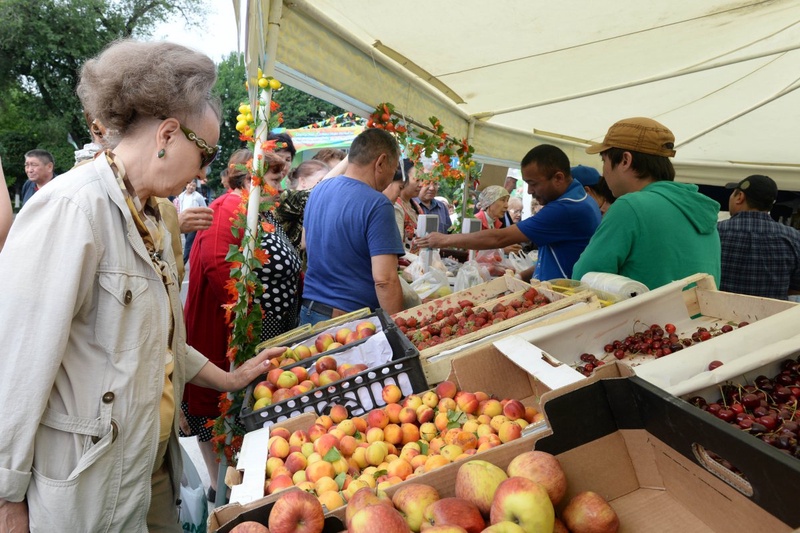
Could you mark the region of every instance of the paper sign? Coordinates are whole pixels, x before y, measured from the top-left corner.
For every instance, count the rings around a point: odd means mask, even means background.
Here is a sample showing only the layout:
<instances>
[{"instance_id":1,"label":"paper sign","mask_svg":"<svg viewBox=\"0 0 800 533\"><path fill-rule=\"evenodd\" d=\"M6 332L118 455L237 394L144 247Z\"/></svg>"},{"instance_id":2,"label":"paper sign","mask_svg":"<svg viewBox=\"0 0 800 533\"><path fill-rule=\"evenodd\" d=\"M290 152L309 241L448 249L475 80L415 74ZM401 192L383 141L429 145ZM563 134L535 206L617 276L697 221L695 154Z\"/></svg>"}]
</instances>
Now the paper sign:
<instances>
[{"instance_id":1,"label":"paper sign","mask_svg":"<svg viewBox=\"0 0 800 533\"><path fill-rule=\"evenodd\" d=\"M245 504L264 497L264 481L266 477L266 465L268 454L269 428L265 427L245 434L242 445L237 466L237 470L243 470L243 478L242 483L231 488L230 503L236 503Z\"/></svg>"},{"instance_id":2,"label":"paper sign","mask_svg":"<svg viewBox=\"0 0 800 533\"><path fill-rule=\"evenodd\" d=\"M543 383L552 390L562 387L586 378L571 367L556 360L531 343L514 334L501 339L493 343L497 349L518 366ZM549 361L558 366L553 366Z\"/></svg>"}]
</instances>

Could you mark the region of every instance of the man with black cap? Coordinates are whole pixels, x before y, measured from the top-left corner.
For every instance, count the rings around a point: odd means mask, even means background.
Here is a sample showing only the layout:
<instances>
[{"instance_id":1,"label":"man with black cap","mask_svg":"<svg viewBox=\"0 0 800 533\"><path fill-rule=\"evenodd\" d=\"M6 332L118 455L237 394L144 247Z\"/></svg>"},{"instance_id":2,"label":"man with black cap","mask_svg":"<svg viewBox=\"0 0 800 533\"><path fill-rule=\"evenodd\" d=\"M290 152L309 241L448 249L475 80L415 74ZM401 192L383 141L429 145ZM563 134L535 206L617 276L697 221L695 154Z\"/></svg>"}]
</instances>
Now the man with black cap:
<instances>
[{"instance_id":1,"label":"man with black cap","mask_svg":"<svg viewBox=\"0 0 800 533\"><path fill-rule=\"evenodd\" d=\"M800 291L800 232L793 228L776 222L769 213L776 199L778 190L776 183L766 175L752 175L740 181L727 184L726 188L733 189L728 201L731 218L718 224L721 243L722 271L720 289L724 291L778 299L787 299L789 293L796 294Z\"/></svg>"},{"instance_id":2,"label":"man with black cap","mask_svg":"<svg viewBox=\"0 0 800 533\"><path fill-rule=\"evenodd\" d=\"M711 273L716 281L720 279L720 243L717 228L718 203L699 193L696 185L674 182L675 170L669 158L675 156L674 135L665 126L650 118L636 117L619 121L610 127L602 144L595 144L586 149L587 154L600 154L603 162L603 175L616 200L608 210L595 234L574 267L573 278L578 279L588 272L603 272L622 275L640 282L652 289L696 273Z\"/></svg>"}]
</instances>

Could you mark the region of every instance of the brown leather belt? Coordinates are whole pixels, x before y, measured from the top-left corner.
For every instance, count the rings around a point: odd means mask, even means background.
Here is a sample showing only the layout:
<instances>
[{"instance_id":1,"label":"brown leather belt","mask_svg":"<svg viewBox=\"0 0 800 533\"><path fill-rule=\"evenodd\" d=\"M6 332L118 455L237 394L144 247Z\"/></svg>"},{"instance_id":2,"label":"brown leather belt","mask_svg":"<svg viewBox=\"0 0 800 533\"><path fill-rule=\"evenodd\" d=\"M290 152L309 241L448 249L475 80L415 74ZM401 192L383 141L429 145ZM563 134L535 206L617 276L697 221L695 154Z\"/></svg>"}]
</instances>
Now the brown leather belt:
<instances>
[{"instance_id":1,"label":"brown leather belt","mask_svg":"<svg viewBox=\"0 0 800 533\"><path fill-rule=\"evenodd\" d=\"M302 306L306 307L310 311L331 317L332 318L346 314L346 311L326 305L303 297L302 302Z\"/></svg>"}]
</instances>

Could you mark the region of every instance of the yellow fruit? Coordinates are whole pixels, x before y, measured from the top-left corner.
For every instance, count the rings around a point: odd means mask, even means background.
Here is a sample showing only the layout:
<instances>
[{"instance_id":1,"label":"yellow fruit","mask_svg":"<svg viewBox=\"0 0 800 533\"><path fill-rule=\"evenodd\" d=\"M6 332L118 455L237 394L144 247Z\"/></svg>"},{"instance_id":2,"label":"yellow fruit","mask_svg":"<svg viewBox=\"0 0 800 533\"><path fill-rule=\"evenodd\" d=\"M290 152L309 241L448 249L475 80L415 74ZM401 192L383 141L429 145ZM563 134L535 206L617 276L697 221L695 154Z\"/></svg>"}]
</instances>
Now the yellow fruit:
<instances>
[{"instance_id":1,"label":"yellow fruit","mask_svg":"<svg viewBox=\"0 0 800 533\"><path fill-rule=\"evenodd\" d=\"M242 114L246 114L251 112L251 108L249 104L241 104L238 109L238 112Z\"/></svg>"},{"instance_id":2,"label":"yellow fruit","mask_svg":"<svg viewBox=\"0 0 800 533\"><path fill-rule=\"evenodd\" d=\"M269 80L269 86L272 90L276 90L280 89L282 85L281 82L276 79L272 78L270 79Z\"/></svg>"},{"instance_id":3,"label":"yellow fruit","mask_svg":"<svg viewBox=\"0 0 800 533\"><path fill-rule=\"evenodd\" d=\"M269 85L269 81L265 78L260 78L258 81L258 86L263 89L267 88Z\"/></svg>"}]
</instances>

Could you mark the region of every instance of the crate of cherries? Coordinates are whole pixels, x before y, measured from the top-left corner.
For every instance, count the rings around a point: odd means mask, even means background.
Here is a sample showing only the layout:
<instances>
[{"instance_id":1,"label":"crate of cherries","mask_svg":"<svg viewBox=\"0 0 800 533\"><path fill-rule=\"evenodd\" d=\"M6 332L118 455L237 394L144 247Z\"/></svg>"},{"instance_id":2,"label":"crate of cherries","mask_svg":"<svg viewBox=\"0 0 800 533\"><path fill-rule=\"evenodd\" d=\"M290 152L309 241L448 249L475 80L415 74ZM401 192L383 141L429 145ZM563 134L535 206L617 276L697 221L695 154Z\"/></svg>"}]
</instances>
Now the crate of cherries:
<instances>
[{"instance_id":1,"label":"crate of cherries","mask_svg":"<svg viewBox=\"0 0 800 533\"><path fill-rule=\"evenodd\" d=\"M715 337L748 325L749 322L727 323L719 327L712 327L698 326L691 335L682 337L678 334L676 326L667 322L663 327L658 324L648 325L638 321L634 323L634 332L623 339L616 339L604 345L604 353L600 358L591 353L582 353L579 357L580 363L576 363L576 370L587 376L591 374L596 367L604 364L609 360L621 360L632 357L641 356L648 356L652 358L660 358L696 344L707 341ZM718 361L714 361L709 369L713 369L722 364Z\"/></svg>"},{"instance_id":2,"label":"crate of cherries","mask_svg":"<svg viewBox=\"0 0 800 533\"><path fill-rule=\"evenodd\" d=\"M800 436L800 412L797 408L800 395L800 356L796 359L788 359L781 362L779 373L771 377L759 375L746 385L727 383L720 386L721 396L716 402L708 402L703 396L695 396L688 399L690 403L714 416L751 434L789 455L800 458L800 448L797 443Z\"/></svg>"}]
</instances>

